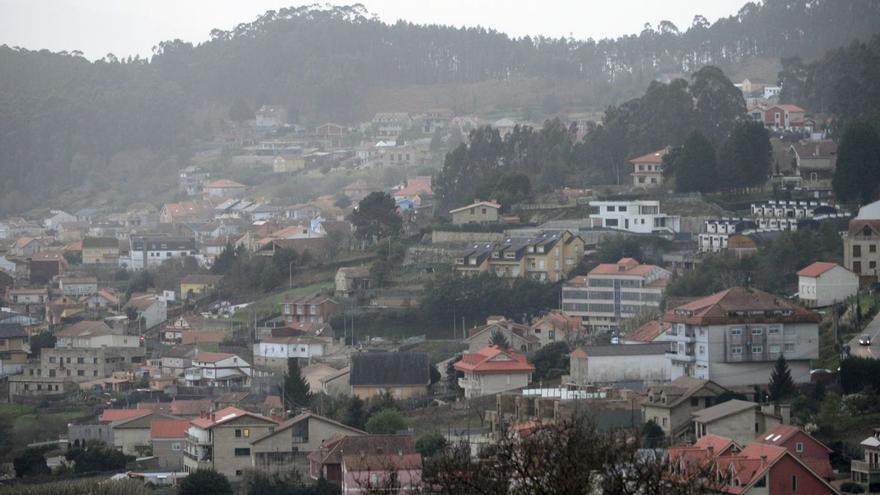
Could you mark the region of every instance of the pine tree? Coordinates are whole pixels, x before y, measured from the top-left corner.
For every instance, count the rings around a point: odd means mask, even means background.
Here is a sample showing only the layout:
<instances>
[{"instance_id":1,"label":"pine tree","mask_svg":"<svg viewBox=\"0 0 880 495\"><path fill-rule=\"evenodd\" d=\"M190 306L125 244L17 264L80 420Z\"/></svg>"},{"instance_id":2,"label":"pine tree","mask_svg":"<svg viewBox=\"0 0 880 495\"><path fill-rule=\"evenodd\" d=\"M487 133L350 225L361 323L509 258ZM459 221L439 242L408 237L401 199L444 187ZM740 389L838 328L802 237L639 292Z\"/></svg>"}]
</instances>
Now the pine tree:
<instances>
[{"instance_id":1,"label":"pine tree","mask_svg":"<svg viewBox=\"0 0 880 495\"><path fill-rule=\"evenodd\" d=\"M285 376L282 388L282 393L286 409L293 409L299 407L308 407L312 396L309 385L301 375L300 369L296 358L288 358L288 370Z\"/></svg>"},{"instance_id":2,"label":"pine tree","mask_svg":"<svg viewBox=\"0 0 880 495\"><path fill-rule=\"evenodd\" d=\"M792 396L795 392L795 385L791 376L790 369L783 355L780 355L776 362L770 378L769 391L772 400L776 402Z\"/></svg>"},{"instance_id":3,"label":"pine tree","mask_svg":"<svg viewBox=\"0 0 880 495\"><path fill-rule=\"evenodd\" d=\"M350 400L342 422L347 425L356 428L364 430L367 419L367 413L365 409L365 405L363 400L356 396L353 396Z\"/></svg>"},{"instance_id":4,"label":"pine tree","mask_svg":"<svg viewBox=\"0 0 880 495\"><path fill-rule=\"evenodd\" d=\"M489 345L497 346L503 349L508 349L510 346L510 344L504 333L499 331L493 334L489 342Z\"/></svg>"}]
</instances>

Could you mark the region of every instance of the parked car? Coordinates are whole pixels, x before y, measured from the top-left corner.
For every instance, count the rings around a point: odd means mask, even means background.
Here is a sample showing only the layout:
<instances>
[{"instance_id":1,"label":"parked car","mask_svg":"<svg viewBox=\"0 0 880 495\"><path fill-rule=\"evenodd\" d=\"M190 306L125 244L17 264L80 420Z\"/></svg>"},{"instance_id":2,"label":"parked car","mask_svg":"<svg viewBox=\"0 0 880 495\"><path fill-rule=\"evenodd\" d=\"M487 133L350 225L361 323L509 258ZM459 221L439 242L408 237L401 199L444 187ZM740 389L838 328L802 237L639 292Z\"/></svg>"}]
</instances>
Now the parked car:
<instances>
[{"instance_id":1,"label":"parked car","mask_svg":"<svg viewBox=\"0 0 880 495\"><path fill-rule=\"evenodd\" d=\"M859 344L863 346L870 346L872 341L871 336L867 335L861 335L859 338Z\"/></svg>"}]
</instances>

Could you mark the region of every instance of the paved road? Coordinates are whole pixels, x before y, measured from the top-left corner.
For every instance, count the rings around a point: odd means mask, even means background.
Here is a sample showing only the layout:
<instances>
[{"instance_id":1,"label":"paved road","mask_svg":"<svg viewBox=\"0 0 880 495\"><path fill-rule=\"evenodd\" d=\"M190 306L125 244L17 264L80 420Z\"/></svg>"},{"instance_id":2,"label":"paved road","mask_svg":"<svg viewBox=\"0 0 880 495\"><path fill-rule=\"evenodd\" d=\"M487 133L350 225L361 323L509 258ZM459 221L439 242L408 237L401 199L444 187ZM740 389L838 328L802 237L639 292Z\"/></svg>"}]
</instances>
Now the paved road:
<instances>
[{"instance_id":1,"label":"paved road","mask_svg":"<svg viewBox=\"0 0 880 495\"><path fill-rule=\"evenodd\" d=\"M860 357L880 359L880 314L878 314L863 331L861 334L857 335L850 341L846 344L850 346L850 355ZM870 335L872 341L870 346L863 346L859 344L859 337L862 335Z\"/></svg>"}]
</instances>

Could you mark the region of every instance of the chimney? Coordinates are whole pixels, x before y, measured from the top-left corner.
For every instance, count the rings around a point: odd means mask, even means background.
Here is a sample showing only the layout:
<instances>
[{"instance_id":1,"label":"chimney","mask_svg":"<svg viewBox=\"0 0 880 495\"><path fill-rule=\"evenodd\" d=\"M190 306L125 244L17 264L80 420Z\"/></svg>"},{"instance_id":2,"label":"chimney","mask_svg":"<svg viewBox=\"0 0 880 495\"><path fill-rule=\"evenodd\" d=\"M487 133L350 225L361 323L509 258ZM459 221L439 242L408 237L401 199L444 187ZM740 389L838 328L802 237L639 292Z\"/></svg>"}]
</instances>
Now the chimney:
<instances>
[{"instance_id":1,"label":"chimney","mask_svg":"<svg viewBox=\"0 0 880 495\"><path fill-rule=\"evenodd\" d=\"M761 457L761 468L762 468L766 465L767 461L767 457L766 454L762 454Z\"/></svg>"}]
</instances>

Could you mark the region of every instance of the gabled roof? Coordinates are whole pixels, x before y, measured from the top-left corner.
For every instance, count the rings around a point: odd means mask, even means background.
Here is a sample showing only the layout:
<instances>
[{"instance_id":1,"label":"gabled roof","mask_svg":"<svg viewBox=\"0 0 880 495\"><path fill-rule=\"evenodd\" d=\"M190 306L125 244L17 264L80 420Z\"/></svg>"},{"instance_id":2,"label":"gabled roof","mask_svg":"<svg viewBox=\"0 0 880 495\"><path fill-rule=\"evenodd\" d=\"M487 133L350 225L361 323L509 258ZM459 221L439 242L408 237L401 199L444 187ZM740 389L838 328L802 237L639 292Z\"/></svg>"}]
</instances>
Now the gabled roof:
<instances>
[{"instance_id":1,"label":"gabled roof","mask_svg":"<svg viewBox=\"0 0 880 495\"><path fill-rule=\"evenodd\" d=\"M759 405L757 403L735 399L732 399L716 405L697 411L692 414L694 421L703 423L707 423L721 419L731 415L751 410L757 409Z\"/></svg>"},{"instance_id":2,"label":"gabled roof","mask_svg":"<svg viewBox=\"0 0 880 495\"><path fill-rule=\"evenodd\" d=\"M797 276L810 277L818 277L830 270L840 265L830 262L815 262L797 272Z\"/></svg>"},{"instance_id":3,"label":"gabled roof","mask_svg":"<svg viewBox=\"0 0 880 495\"><path fill-rule=\"evenodd\" d=\"M738 323L781 323L818 322L822 318L817 313L763 291L751 288L734 287L677 307L665 314L664 321L670 323L681 323L705 326Z\"/></svg>"},{"instance_id":4,"label":"gabled roof","mask_svg":"<svg viewBox=\"0 0 880 495\"><path fill-rule=\"evenodd\" d=\"M528 362L525 355L503 349L497 346L488 346L475 353L464 353L461 360L454 364L454 368L460 371L480 374L509 373L531 373L535 371L535 367Z\"/></svg>"},{"instance_id":5,"label":"gabled roof","mask_svg":"<svg viewBox=\"0 0 880 495\"><path fill-rule=\"evenodd\" d=\"M276 426L273 432L268 433L259 438L255 439L252 443L256 444L268 438L287 430L300 422L312 420L323 422L347 431L352 435L366 435L366 432L349 426L328 418L309 412L305 412L283 422Z\"/></svg>"},{"instance_id":6,"label":"gabled roof","mask_svg":"<svg viewBox=\"0 0 880 495\"><path fill-rule=\"evenodd\" d=\"M782 446L789 440L796 435L801 434L809 438L828 453L833 451L822 443L797 426L782 424L774 427L766 431L755 439L756 442L773 445Z\"/></svg>"},{"instance_id":7,"label":"gabled roof","mask_svg":"<svg viewBox=\"0 0 880 495\"><path fill-rule=\"evenodd\" d=\"M114 422L126 420L150 414L152 411L145 409L105 409L99 418L99 422Z\"/></svg>"},{"instance_id":8,"label":"gabled roof","mask_svg":"<svg viewBox=\"0 0 880 495\"><path fill-rule=\"evenodd\" d=\"M634 158L629 163L636 164L662 164L663 157L668 153L668 148L663 148L654 152Z\"/></svg>"},{"instance_id":9,"label":"gabled roof","mask_svg":"<svg viewBox=\"0 0 880 495\"><path fill-rule=\"evenodd\" d=\"M209 399L202 399L184 400L176 399L171 402L170 411L172 414L180 416L194 416L198 415L202 412L210 410L213 402Z\"/></svg>"},{"instance_id":10,"label":"gabled roof","mask_svg":"<svg viewBox=\"0 0 880 495\"><path fill-rule=\"evenodd\" d=\"M497 203L490 201L480 201L462 207L450 210L449 213L455 213L467 210L468 209L477 207L481 207L483 206L496 209L500 209L501 205Z\"/></svg>"},{"instance_id":11,"label":"gabled roof","mask_svg":"<svg viewBox=\"0 0 880 495\"><path fill-rule=\"evenodd\" d=\"M309 460L322 464L341 464L343 459L343 453L348 454L380 455L397 454L401 451L405 454L415 452L415 441L412 435L372 435L344 436L337 434L326 440L320 449L309 454Z\"/></svg>"},{"instance_id":12,"label":"gabled roof","mask_svg":"<svg viewBox=\"0 0 880 495\"><path fill-rule=\"evenodd\" d=\"M351 363L350 384L354 386L375 385L413 385L426 386L430 383L428 354L420 352L362 352L351 355Z\"/></svg>"},{"instance_id":13,"label":"gabled roof","mask_svg":"<svg viewBox=\"0 0 880 495\"><path fill-rule=\"evenodd\" d=\"M395 453L388 454L354 455L343 455L343 462L346 471L351 472L363 471L372 472L379 472L391 470L406 470L410 471L421 470L422 466L422 456L418 453L409 453L405 454Z\"/></svg>"},{"instance_id":14,"label":"gabled roof","mask_svg":"<svg viewBox=\"0 0 880 495\"><path fill-rule=\"evenodd\" d=\"M656 339L666 330L671 326L669 323L662 322L658 320L651 320L640 327L624 338L628 341L646 342L644 343L652 342Z\"/></svg>"},{"instance_id":15,"label":"gabled roof","mask_svg":"<svg viewBox=\"0 0 880 495\"><path fill-rule=\"evenodd\" d=\"M245 188L246 186L242 184L232 180L226 179L218 179L207 183L204 187L207 188Z\"/></svg>"},{"instance_id":16,"label":"gabled roof","mask_svg":"<svg viewBox=\"0 0 880 495\"><path fill-rule=\"evenodd\" d=\"M150 437L153 439L165 439L170 438L177 439L186 437L190 422L186 420L170 419L162 419L158 420L153 420L150 425Z\"/></svg>"},{"instance_id":17,"label":"gabled roof","mask_svg":"<svg viewBox=\"0 0 880 495\"><path fill-rule=\"evenodd\" d=\"M96 336L112 334L113 330L106 324L102 321L93 321L85 320L76 323L56 333L56 337L81 337Z\"/></svg>"},{"instance_id":18,"label":"gabled roof","mask_svg":"<svg viewBox=\"0 0 880 495\"><path fill-rule=\"evenodd\" d=\"M780 108L789 112L805 112L805 109L793 104L779 104L774 106ZM774 107L769 107L772 108Z\"/></svg>"},{"instance_id":19,"label":"gabled roof","mask_svg":"<svg viewBox=\"0 0 880 495\"><path fill-rule=\"evenodd\" d=\"M238 357L234 354L215 352L199 352L192 357L192 362L206 362L213 363L221 361L229 358Z\"/></svg>"},{"instance_id":20,"label":"gabled roof","mask_svg":"<svg viewBox=\"0 0 880 495\"><path fill-rule=\"evenodd\" d=\"M683 375L667 384L651 387L649 391L665 395L667 399L667 403L657 402L644 402L644 404L652 407L673 408L694 396L715 396L728 389L710 380L699 379L687 375ZM700 393L706 387L718 389L719 393Z\"/></svg>"},{"instance_id":21,"label":"gabled roof","mask_svg":"<svg viewBox=\"0 0 880 495\"><path fill-rule=\"evenodd\" d=\"M265 422L277 424L277 421L262 415L234 407L228 407L218 411L204 415L194 419L190 422L194 426L205 429L209 429L241 417L250 417Z\"/></svg>"}]
</instances>

